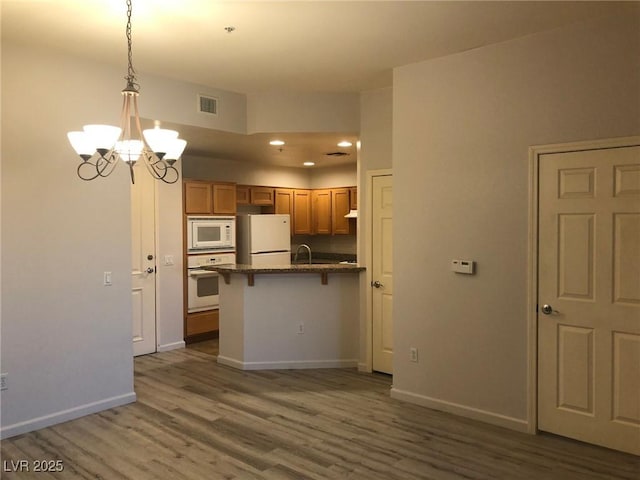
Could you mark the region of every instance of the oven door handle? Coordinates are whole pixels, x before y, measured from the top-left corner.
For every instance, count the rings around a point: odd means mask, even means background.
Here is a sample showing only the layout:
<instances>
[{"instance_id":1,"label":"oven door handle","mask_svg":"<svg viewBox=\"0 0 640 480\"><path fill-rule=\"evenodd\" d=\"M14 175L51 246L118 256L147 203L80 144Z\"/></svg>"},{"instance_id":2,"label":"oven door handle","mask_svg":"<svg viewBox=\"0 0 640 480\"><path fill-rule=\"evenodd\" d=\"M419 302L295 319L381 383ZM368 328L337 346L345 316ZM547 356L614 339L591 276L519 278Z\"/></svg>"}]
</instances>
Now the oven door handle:
<instances>
[{"instance_id":1,"label":"oven door handle","mask_svg":"<svg viewBox=\"0 0 640 480\"><path fill-rule=\"evenodd\" d=\"M207 270L190 270L189 272L189 276L194 277L198 277L217 276L218 272Z\"/></svg>"}]
</instances>

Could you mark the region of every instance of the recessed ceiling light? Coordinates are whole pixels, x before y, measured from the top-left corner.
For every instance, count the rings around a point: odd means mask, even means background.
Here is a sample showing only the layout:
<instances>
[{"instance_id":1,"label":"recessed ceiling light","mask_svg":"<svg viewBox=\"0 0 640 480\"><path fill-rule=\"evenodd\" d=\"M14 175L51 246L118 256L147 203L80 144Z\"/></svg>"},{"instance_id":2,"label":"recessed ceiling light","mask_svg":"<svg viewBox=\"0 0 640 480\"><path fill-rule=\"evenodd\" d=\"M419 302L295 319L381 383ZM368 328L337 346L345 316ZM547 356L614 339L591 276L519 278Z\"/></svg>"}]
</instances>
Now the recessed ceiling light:
<instances>
[{"instance_id":1,"label":"recessed ceiling light","mask_svg":"<svg viewBox=\"0 0 640 480\"><path fill-rule=\"evenodd\" d=\"M285 142L281 140L273 140L268 143L273 146L280 146L285 145Z\"/></svg>"},{"instance_id":2,"label":"recessed ceiling light","mask_svg":"<svg viewBox=\"0 0 640 480\"><path fill-rule=\"evenodd\" d=\"M304 166L314 166L315 164L314 162L308 161L303 163Z\"/></svg>"},{"instance_id":3,"label":"recessed ceiling light","mask_svg":"<svg viewBox=\"0 0 640 480\"><path fill-rule=\"evenodd\" d=\"M352 143L348 141L342 141L337 144L338 148L339 147L347 148L352 146Z\"/></svg>"}]
</instances>

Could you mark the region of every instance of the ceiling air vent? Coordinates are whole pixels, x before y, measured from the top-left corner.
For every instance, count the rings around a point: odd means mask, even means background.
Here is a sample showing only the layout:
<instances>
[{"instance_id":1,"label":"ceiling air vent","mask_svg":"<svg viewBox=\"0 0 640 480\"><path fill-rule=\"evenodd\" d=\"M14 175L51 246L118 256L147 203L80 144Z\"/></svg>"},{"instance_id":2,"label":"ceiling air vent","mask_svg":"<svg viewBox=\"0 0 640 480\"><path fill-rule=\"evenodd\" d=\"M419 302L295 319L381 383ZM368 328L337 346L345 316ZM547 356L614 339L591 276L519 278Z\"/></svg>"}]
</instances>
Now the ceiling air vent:
<instances>
[{"instance_id":1,"label":"ceiling air vent","mask_svg":"<svg viewBox=\"0 0 640 480\"><path fill-rule=\"evenodd\" d=\"M198 97L198 110L199 112L218 116L218 98L199 94Z\"/></svg>"},{"instance_id":2,"label":"ceiling air vent","mask_svg":"<svg viewBox=\"0 0 640 480\"><path fill-rule=\"evenodd\" d=\"M334 156L339 157L343 156L350 155L349 153L341 151L337 151L335 152L330 152L325 154L325 155L330 156Z\"/></svg>"}]
</instances>

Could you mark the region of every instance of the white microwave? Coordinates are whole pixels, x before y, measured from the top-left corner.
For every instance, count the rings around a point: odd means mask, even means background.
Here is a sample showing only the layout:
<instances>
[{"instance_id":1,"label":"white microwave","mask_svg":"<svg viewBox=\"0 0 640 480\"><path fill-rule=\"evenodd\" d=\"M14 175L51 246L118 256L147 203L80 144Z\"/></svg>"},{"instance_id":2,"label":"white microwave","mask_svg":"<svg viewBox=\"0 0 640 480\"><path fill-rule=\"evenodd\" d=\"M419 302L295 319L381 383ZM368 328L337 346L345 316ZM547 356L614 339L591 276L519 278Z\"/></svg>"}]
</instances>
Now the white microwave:
<instances>
[{"instance_id":1,"label":"white microwave","mask_svg":"<svg viewBox=\"0 0 640 480\"><path fill-rule=\"evenodd\" d=\"M235 217L201 216L189 216L187 219L187 249L188 253L199 253L229 251L235 251Z\"/></svg>"}]
</instances>

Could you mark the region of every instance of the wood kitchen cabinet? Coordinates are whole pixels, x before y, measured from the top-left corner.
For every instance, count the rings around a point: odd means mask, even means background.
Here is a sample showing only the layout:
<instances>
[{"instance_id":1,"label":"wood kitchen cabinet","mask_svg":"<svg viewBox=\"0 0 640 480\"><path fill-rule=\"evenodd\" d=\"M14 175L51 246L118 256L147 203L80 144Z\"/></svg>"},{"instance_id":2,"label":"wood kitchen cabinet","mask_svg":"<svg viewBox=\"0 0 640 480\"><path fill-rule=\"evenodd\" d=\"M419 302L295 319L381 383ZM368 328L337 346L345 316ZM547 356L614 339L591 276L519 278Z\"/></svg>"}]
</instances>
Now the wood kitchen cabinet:
<instances>
[{"instance_id":1,"label":"wood kitchen cabinet","mask_svg":"<svg viewBox=\"0 0 640 480\"><path fill-rule=\"evenodd\" d=\"M331 189L331 234L347 234L351 233L351 222L344 216L349 213L351 203L350 202L350 188L343 188L339 189Z\"/></svg>"},{"instance_id":2,"label":"wood kitchen cabinet","mask_svg":"<svg viewBox=\"0 0 640 480\"><path fill-rule=\"evenodd\" d=\"M272 208L269 208L266 213L285 214L290 215L290 225L291 235L294 235L294 201L293 197L294 193L294 189L278 188L274 188L274 200Z\"/></svg>"},{"instance_id":3,"label":"wood kitchen cabinet","mask_svg":"<svg viewBox=\"0 0 640 480\"><path fill-rule=\"evenodd\" d=\"M312 190L297 190L293 190L293 219L292 221L294 234L313 234L312 211Z\"/></svg>"},{"instance_id":4,"label":"wood kitchen cabinet","mask_svg":"<svg viewBox=\"0 0 640 480\"><path fill-rule=\"evenodd\" d=\"M312 190L312 209L313 229L313 233L318 234L332 234L332 228L331 201L332 199L331 190L327 189L320 190Z\"/></svg>"},{"instance_id":5,"label":"wood kitchen cabinet","mask_svg":"<svg viewBox=\"0 0 640 480\"><path fill-rule=\"evenodd\" d=\"M213 183L213 214L221 214L236 215L236 188L235 184L225 184Z\"/></svg>"},{"instance_id":6,"label":"wood kitchen cabinet","mask_svg":"<svg viewBox=\"0 0 640 480\"><path fill-rule=\"evenodd\" d=\"M250 189L250 200L252 205L265 206L270 206L274 204L274 188L270 187L252 186Z\"/></svg>"},{"instance_id":7,"label":"wood kitchen cabinet","mask_svg":"<svg viewBox=\"0 0 640 480\"><path fill-rule=\"evenodd\" d=\"M273 213L278 214L289 214L293 219L294 201L293 197L294 191L293 189L276 188L274 192L274 204Z\"/></svg>"},{"instance_id":8,"label":"wood kitchen cabinet","mask_svg":"<svg viewBox=\"0 0 640 480\"><path fill-rule=\"evenodd\" d=\"M274 187L239 185L236 188L236 201L238 205L274 206Z\"/></svg>"},{"instance_id":9,"label":"wood kitchen cabinet","mask_svg":"<svg viewBox=\"0 0 640 480\"><path fill-rule=\"evenodd\" d=\"M236 215L236 191L235 184L227 183L219 183L189 180L184 182L184 213L188 215L198 214L207 215Z\"/></svg>"},{"instance_id":10,"label":"wood kitchen cabinet","mask_svg":"<svg viewBox=\"0 0 640 480\"><path fill-rule=\"evenodd\" d=\"M313 233L318 234L333 234L333 235L353 233L353 225L345 215L349 213L351 202L350 200L351 196L350 188L333 189L312 190L312 205Z\"/></svg>"},{"instance_id":11,"label":"wood kitchen cabinet","mask_svg":"<svg viewBox=\"0 0 640 480\"><path fill-rule=\"evenodd\" d=\"M269 209L267 213L284 214L290 214L291 223L291 235L312 234L312 205L311 190L301 189L276 188L274 191L274 203L273 208Z\"/></svg>"},{"instance_id":12,"label":"wood kitchen cabinet","mask_svg":"<svg viewBox=\"0 0 640 480\"><path fill-rule=\"evenodd\" d=\"M213 208L212 183L207 182L185 181L184 184L184 210L185 214L212 214Z\"/></svg>"},{"instance_id":13,"label":"wood kitchen cabinet","mask_svg":"<svg viewBox=\"0 0 640 480\"><path fill-rule=\"evenodd\" d=\"M349 205L350 210L357 210L357 187L351 187L349 188L350 202L350 207Z\"/></svg>"},{"instance_id":14,"label":"wood kitchen cabinet","mask_svg":"<svg viewBox=\"0 0 640 480\"><path fill-rule=\"evenodd\" d=\"M236 185L236 201L237 205L250 205L250 187L247 185Z\"/></svg>"},{"instance_id":15,"label":"wood kitchen cabinet","mask_svg":"<svg viewBox=\"0 0 640 480\"><path fill-rule=\"evenodd\" d=\"M217 332L219 329L219 310L209 310L207 311L187 314L186 318L185 333L185 337L187 338L205 334L212 332Z\"/></svg>"}]
</instances>

